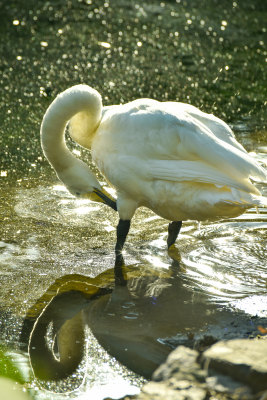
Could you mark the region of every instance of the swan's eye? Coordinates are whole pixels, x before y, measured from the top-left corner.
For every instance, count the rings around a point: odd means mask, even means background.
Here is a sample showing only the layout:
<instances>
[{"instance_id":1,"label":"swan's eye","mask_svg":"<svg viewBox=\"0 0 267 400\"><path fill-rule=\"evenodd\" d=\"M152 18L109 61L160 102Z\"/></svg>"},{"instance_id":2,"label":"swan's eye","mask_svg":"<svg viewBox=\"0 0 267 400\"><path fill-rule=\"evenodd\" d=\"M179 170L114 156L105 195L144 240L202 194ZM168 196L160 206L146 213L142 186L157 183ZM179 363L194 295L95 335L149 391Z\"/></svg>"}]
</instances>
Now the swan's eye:
<instances>
[{"instance_id":1,"label":"swan's eye","mask_svg":"<svg viewBox=\"0 0 267 400\"><path fill-rule=\"evenodd\" d=\"M77 196L80 196L80 192L75 192L76 197Z\"/></svg>"}]
</instances>

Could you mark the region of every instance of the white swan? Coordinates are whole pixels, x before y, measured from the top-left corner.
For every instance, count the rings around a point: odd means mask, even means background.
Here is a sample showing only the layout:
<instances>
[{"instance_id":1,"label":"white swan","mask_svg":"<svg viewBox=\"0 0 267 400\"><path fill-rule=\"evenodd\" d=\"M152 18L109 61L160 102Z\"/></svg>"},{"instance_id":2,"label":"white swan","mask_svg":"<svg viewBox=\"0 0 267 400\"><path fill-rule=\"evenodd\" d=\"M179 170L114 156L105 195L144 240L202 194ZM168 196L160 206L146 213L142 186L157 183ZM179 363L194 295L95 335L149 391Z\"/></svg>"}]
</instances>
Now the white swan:
<instances>
[{"instance_id":1,"label":"white swan","mask_svg":"<svg viewBox=\"0 0 267 400\"><path fill-rule=\"evenodd\" d=\"M170 221L167 243L169 247L175 242L183 220L212 220L224 217L236 217L252 206L267 206L267 200L252 183L251 179L266 181L267 177L266 171L254 161L237 141L228 125L213 115L207 114L188 104L172 102L160 102L149 99L139 99L126 104L103 107L101 97L97 91L86 85L76 85L59 94L49 107L44 116L41 127L41 141L44 154L54 168L59 178L74 195L91 198L96 201L101 201L118 210L120 220L117 228L116 263L122 262L121 252L130 226L130 221L138 207L144 206ZM96 177L85 163L75 157L66 146L64 138L66 126L70 120L70 134L77 143L91 150L93 160L110 185L117 189L117 202L100 186Z\"/></svg>"}]
</instances>

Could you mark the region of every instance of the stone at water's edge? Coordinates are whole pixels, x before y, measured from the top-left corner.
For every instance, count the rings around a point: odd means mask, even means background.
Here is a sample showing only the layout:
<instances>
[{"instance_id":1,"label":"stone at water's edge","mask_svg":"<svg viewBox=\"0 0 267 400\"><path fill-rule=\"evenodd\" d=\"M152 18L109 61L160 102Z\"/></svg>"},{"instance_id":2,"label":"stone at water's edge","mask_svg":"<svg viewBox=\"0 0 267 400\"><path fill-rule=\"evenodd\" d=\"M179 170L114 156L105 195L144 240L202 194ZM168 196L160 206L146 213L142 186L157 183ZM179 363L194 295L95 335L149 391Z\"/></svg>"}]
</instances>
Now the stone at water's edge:
<instances>
[{"instance_id":1,"label":"stone at water's edge","mask_svg":"<svg viewBox=\"0 0 267 400\"><path fill-rule=\"evenodd\" d=\"M169 355L165 363L160 366L153 374L153 381L163 381L170 378L175 377L177 381L181 381L193 379L201 383L205 382L205 379L207 375L206 371L200 369L200 366L197 361L198 355L199 355L197 351L184 346L179 346Z\"/></svg>"},{"instance_id":2,"label":"stone at water's edge","mask_svg":"<svg viewBox=\"0 0 267 400\"><path fill-rule=\"evenodd\" d=\"M213 345L201 355L198 351L182 346L180 346L169 355L165 363L160 366L153 374L152 381L145 384L138 396L123 398L127 400L131 398L138 400L203 400L209 398L218 398L222 400L267 400L267 340L261 339L238 339L226 341L221 341Z\"/></svg>"},{"instance_id":3,"label":"stone at water's edge","mask_svg":"<svg viewBox=\"0 0 267 400\"><path fill-rule=\"evenodd\" d=\"M197 362L198 352L187 347L180 346L170 354L165 363L160 366L153 374L153 381L146 384L137 398L139 400L181 400L185 399L190 400L204 400L206 397L205 378L207 374L200 366Z\"/></svg>"},{"instance_id":4,"label":"stone at water's edge","mask_svg":"<svg viewBox=\"0 0 267 400\"><path fill-rule=\"evenodd\" d=\"M162 383L151 382L145 385L139 397L136 398L139 400L206 400L207 396L206 390L202 388L192 384L188 381L180 381L182 382L177 382L173 387L171 381L167 386Z\"/></svg>"},{"instance_id":5,"label":"stone at water's edge","mask_svg":"<svg viewBox=\"0 0 267 400\"><path fill-rule=\"evenodd\" d=\"M233 378L250 386L255 391L267 390L267 340L261 340L253 339L255 340L238 339L236 340L223 341L217 343L203 353L202 358L208 368L212 368L224 374L230 375Z\"/></svg>"}]
</instances>

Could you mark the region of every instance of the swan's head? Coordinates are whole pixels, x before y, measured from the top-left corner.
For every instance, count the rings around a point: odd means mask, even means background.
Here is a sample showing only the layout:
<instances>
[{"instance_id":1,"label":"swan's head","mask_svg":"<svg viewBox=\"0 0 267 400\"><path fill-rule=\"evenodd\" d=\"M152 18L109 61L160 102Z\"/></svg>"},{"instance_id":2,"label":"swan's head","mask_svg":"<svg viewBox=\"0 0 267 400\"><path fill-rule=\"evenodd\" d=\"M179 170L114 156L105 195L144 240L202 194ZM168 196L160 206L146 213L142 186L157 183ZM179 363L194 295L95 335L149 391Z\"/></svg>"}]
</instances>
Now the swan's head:
<instances>
[{"instance_id":1,"label":"swan's head","mask_svg":"<svg viewBox=\"0 0 267 400\"><path fill-rule=\"evenodd\" d=\"M75 162L70 165L62 170L57 172L58 178L63 182L70 193L78 197L92 200L93 201L100 202L104 203L109 206L115 210L117 209L115 199L106 191L101 186L98 181L96 177L91 171L87 165L81 160L75 159Z\"/></svg>"}]
</instances>

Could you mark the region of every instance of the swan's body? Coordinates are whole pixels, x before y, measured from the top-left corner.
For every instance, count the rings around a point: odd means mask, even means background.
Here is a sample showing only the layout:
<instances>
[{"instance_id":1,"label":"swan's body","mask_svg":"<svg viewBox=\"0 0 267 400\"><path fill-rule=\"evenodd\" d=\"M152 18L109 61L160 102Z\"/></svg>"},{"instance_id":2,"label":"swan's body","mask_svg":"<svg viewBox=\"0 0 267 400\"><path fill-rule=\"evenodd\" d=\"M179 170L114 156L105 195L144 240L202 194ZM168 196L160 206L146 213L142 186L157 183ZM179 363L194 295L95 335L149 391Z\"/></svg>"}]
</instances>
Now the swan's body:
<instances>
[{"instance_id":1,"label":"swan's body","mask_svg":"<svg viewBox=\"0 0 267 400\"><path fill-rule=\"evenodd\" d=\"M84 196L91 193L98 195L103 191L96 178L85 164L73 156L66 147L64 140L64 132L67 123L70 119L70 135L81 145L91 150L94 162L110 184L117 192L116 206L121 220L130 221L138 207L146 206L162 217L171 221L194 220L212 220L224 217L234 217L240 215L248 208L259 205L267 205L267 201L252 183L250 178L257 180L266 180L267 176L266 171L256 163L236 140L230 128L223 121L188 104L141 99L122 105L103 107L99 93L85 85L77 85L60 94L49 107L44 117L41 130L42 146L46 156L55 169L59 177L72 193ZM107 192L99 200L105 202Z\"/></svg>"}]
</instances>

